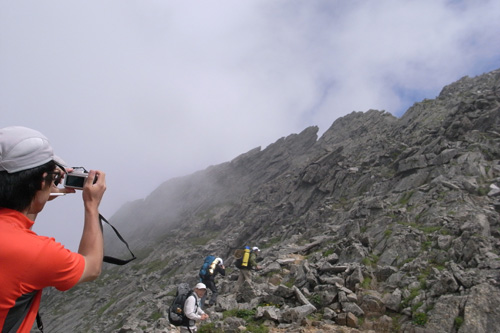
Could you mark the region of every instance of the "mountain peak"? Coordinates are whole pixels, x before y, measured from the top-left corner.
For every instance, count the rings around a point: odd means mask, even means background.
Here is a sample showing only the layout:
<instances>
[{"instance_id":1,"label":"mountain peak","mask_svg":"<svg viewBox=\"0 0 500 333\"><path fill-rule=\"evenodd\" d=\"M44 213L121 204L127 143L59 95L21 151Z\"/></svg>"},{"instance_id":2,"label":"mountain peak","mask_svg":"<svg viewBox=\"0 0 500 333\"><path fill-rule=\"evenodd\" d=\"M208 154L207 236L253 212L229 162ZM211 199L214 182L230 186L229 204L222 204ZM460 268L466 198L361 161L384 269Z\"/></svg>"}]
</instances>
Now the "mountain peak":
<instances>
[{"instance_id":1,"label":"mountain peak","mask_svg":"<svg viewBox=\"0 0 500 333\"><path fill-rule=\"evenodd\" d=\"M178 282L197 282L197 272L207 254L214 254L223 258L228 268L227 277L219 279L221 292L217 306L210 311L214 326L230 331L230 321L222 318L222 312L243 308L254 311L254 322L269 330L297 330L305 322L330 331L344 325L367 331L376 327L388 330L411 331L422 327L429 331L488 332L500 327L500 200L500 69L474 78L465 77L445 87L437 98L416 103L399 119L384 111L353 112L339 119L318 139L316 125L281 139L263 149L255 148L231 160L184 177L166 181L145 199L124 206L111 219L139 254L137 261L123 267L106 267L100 282L79 287L69 297L51 291L42 308L54 332L103 331L139 332L139 325L154 333L166 327L166 313ZM234 248L257 244L262 250L262 271L257 273L253 295L238 295L233 292L237 270L232 268ZM106 237L107 251L115 250L121 244ZM302 305L311 310L307 318L298 314ZM67 300L73 305L61 310ZM246 324L242 318L236 318L237 323ZM75 299L84 292L85 299Z\"/></svg>"}]
</instances>

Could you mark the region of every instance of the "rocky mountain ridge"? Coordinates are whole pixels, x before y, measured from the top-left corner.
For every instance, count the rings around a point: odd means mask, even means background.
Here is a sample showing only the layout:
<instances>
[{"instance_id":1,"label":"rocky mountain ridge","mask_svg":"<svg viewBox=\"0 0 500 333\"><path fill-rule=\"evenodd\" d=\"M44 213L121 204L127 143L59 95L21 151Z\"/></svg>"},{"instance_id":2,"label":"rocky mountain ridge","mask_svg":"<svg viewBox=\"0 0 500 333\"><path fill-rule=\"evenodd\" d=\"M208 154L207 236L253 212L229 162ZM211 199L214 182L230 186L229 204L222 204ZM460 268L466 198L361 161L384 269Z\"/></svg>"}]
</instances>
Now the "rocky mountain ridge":
<instances>
[{"instance_id":1,"label":"rocky mountain ridge","mask_svg":"<svg viewBox=\"0 0 500 333\"><path fill-rule=\"evenodd\" d=\"M474 78L465 77L445 87L437 98L416 103L399 119L384 111L354 112L339 119L318 139L316 126L280 139L264 149L256 148L230 161L187 176L166 181L145 199L127 204L110 219L130 243L139 259L123 267L107 266L98 282L79 286L64 294L51 290L44 294L41 311L49 332L173 332L166 316L176 285L181 282L195 283L203 258L209 254L221 255L229 269L226 277L218 279L221 292L217 306L208 310L212 320L204 326L205 332L237 332L245 326L255 332L273 331L300 332L312 331L407 332L494 332L500 324L500 69ZM238 271L232 268L233 250L244 245L258 245L263 251L262 262L263 270L255 274L255 285L242 294L233 291ZM113 253L121 244L108 237L106 251Z\"/></svg>"}]
</instances>

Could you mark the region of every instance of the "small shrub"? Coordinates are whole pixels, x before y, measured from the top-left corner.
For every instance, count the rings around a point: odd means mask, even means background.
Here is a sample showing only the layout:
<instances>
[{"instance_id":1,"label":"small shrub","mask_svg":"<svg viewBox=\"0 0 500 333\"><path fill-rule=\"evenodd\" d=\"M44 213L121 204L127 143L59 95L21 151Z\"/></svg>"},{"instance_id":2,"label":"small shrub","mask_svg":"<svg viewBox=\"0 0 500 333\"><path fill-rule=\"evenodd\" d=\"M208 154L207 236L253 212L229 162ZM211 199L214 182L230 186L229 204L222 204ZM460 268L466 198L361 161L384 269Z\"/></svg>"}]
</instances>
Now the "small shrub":
<instances>
[{"instance_id":1,"label":"small shrub","mask_svg":"<svg viewBox=\"0 0 500 333\"><path fill-rule=\"evenodd\" d=\"M439 233L442 235L449 235L451 234L450 230L446 229L441 229Z\"/></svg>"},{"instance_id":2,"label":"small shrub","mask_svg":"<svg viewBox=\"0 0 500 333\"><path fill-rule=\"evenodd\" d=\"M323 257L327 257L332 254L334 253L334 249L329 249L323 252Z\"/></svg>"},{"instance_id":3,"label":"small shrub","mask_svg":"<svg viewBox=\"0 0 500 333\"><path fill-rule=\"evenodd\" d=\"M394 314L390 316L392 319L392 332L399 332L401 329L401 325L400 320L401 316L397 314Z\"/></svg>"},{"instance_id":4,"label":"small shrub","mask_svg":"<svg viewBox=\"0 0 500 333\"><path fill-rule=\"evenodd\" d=\"M455 328L458 330L461 326L463 324L464 318L460 316L459 316L455 318L454 321Z\"/></svg>"},{"instance_id":5,"label":"small shrub","mask_svg":"<svg viewBox=\"0 0 500 333\"><path fill-rule=\"evenodd\" d=\"M109 301L97 311L97 315L100 316L112 305L117 301L115 300L117 299L113 298Z\"/></svg>"},{"instance_id":6,"label":"small shrub","mask_svg":"<svg viewBox=\"0 0 500 333\"><path fill-rule=\"evenodd\" d=\"M154 311L156 312L152 313L150 317L151 321L156 321L162 317L162 313L158 311Z\"/></svg>"},{"instance_id":7,"label":"small shrub","mask_svg":"<svg viewBox=\"0 0 500 333\"><path fill-rule=\"evenodd\" d=\"M414 288L410 290L410 295L403 300L401 304L403 308L404 308L408 307L412 300L419 295L420 291L420 288Z\"/></svg>"},{"instance_id":8,"label":"small shrub","mask_svg":"<svg viewBox=\"0 0 500 333\"><path fill-rule=\"evenodd\" d=\"M260 245L261 249L269 248L278 243L282 240L281 239L280 237L275 237L264 243L265 244Z\"/></svg>"},{"instance_id":9,"label":"small shrub","mask_svg":"<svg viewBox=\"0 0 500 333\"><path fill-rule=\"evenodd\" d=\"M223 317L224 319L230 317L236 317L241 318L247 321L251 319L255 316L256 311L255 310L235 309L231 309L233 310L228 310L223 312Z\"/></svg>"},{"instance_id":10,"label":"small shrub","mask_svg":"<svg viewBox=\"0 0 500 333\"><path fill-rule=\"evenodd\" d=\"M413 312L417 312L415 311L423 305L423 302L418 302L417 304L413 305L411 309L412 311Z\"/></svg>"},{"instance_id":11,"label":"small shrub","mask_svg":"<svg viewBox=\"0 0 500 333\"><path fill-rule=\"evenodd\" d=\"M430 273L430 268L426 268L423 272L418 275L418 280L420 284L420 288L423 289L427 289L427 280Z\"/></svg>"},{"instance_id":12,"label":"small shrub","mask_svg":"<svg viewBox=\"0 0 500 333\"><path fill-rule=\"evenodd\" d=\"M168 263L168 260L155 260L145 265L146 273L147 274L154 272L160 271L165 268L165 267Z\"/></svg>"},{"instance_id":13,"label":"small shrub","mask_svg":"<svg viewBox=\"0 0 500 333\"><path fill-rule=\"evenodd\" d=\"M322 297L318 294L314 294L312 295L311 295L309 300L310 300L312 304L318 307L320 307L322 303L321 298Z\"/></svg>"},{"instance_id":14,"label":"small shrub","mask_svg":"<svg viewBox=\"0 0 500 333\"><path fill-rule=\"evenodd\" d=\"M279 304L269 303L261 303L257 306L259 307L263 307L270 306L274 307L279 308L283 305Z\"/></svg>"},{"instance_id":15,"label":"small shrub","mask_svg":"<svg viewBox=\"0 0 500 333\"><path fill-rule=\"evenodd\" d=\"M478 195L481 196L486 196L488 194L489 190L489 188L485 187L481 187L476 191L478 191Z\"/></svg>"},{"instance_id":16,"label":"small shrub","mask_svg":"<svg viewBox=\"0 0 500 333\"><path fill-rule=\"evenodd\" d=\"M423 313L418 313L413 316L413 318L412 322L417 325L422 326L423 326L427 323L428 319L428 315L427 314L422 312Z\"/></svg>"},{"instance_id":17,"label":"small shrub","mask_svg":"<svg viewBox=\"0 0 500 333\"><path fill-rule=\"evenodd\" d=\"M218 331L215 326L215 323L204 323L203 325L202 323L198 329L198 332L201 333L217 333Z\"/></svg>"},{"instance_id":18,"label":"small shrub","mask_svg":"<svg viewBox=\"0 0 500 333\"><path fill-rule=\"evenodd\" d=\"M365 277L362 282L361 285L362 287L366 289L370 288L372 280L370 277Z\"/></svg>"},{"instance_id":19,"label":"small shrub","mask_svg":"<svg viewBox=\"0 0 500 333\"><path fill-rule=\"evenodd\" d=\"M189 239L188 238L188 242L192 245L196 246L200 245L201 246L206 245L211 239L212 241L212 237L198 237Z\"/></svg>"},{"instance_id":20,"label":"small shrub","mask_svg":"<svg viewBox=\"0 0 500 333\"><path fill-rule=\"evenodd\" d=\"M367 266L376 266L377 263L380 257L374 254L371 254L362 259L362 263L366 265Z\"/></svg>"},{"instance_id":21,"label":"small shrub","mask_svg":"<svg viewBox=\"0 0 500 333\"><path fill-rule=\"evenodd\" d=\"M269 332L269 328L262 324L251 323L247 325L245 330L244 331L244 332L261 333L267 333Z\"/></svg>"},{"instance_id":22,"label":"small shrub","mask_svg":"<svg viewBox=\"0 0 500 333\"><path fill-rule=\"evenodd\" d=\"M399 204L403 205L407 205L411 197L413 196L414 192L415 191L410 191L406 193L405 193L401 199L399 200Z\"/></svg>"},{"instance_id":23,"label":"small shrub","mask_svg":"<svg viewBox=\"0 0 500 333\"><path fill-rule=\"evenodd\" d=\"M424 252L425 251L430 249L432 245L432 241L425 241L421 243L421 248Z\"/></svg>"},{"instance_id":24,"label":"small shrub","mask_svg":"<svg viewBox=\"0 0 500 333\"><path fill-rule=\"evenodd\" d=\"M428 226L426 227L422 226L417 228L427 234L432 233L441 229L441 227L439 226Z\"/></svg>"},{"instance_id":25,"label":"small shrub","mask_svg":"<svg viewBox=\"0 0 500 333\"><path fill-rule=\"evenodd\" d=\"M284 283L285 286L289 288L292 288L295 282L295 279L291 279Z\"/></svg>"}]
</instances>

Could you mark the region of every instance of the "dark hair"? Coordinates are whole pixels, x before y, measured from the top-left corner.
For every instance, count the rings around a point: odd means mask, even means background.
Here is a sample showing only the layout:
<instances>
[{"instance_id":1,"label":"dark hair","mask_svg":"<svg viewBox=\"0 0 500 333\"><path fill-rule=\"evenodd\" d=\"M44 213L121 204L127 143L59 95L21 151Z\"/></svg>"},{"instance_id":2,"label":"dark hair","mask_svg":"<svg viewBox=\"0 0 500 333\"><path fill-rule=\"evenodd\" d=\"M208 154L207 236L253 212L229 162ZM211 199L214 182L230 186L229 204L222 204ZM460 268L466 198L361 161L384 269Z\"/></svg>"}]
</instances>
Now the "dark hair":
<instances>
[{"instance_id":1,"label":"dark hair","mask_svg":"<svg viewBox=\"0 0 500 333\"><path fill-rule=\"evenodd\" d=\"M33 168L9 174L5 171L0 172L0 207L7 208L19 211L22 211L29 207L37 191L41 190L41 183L43 180L43 173L54 171L56 165L54 161L50 161L40 166Z\"/></svg>"}]
</instances>

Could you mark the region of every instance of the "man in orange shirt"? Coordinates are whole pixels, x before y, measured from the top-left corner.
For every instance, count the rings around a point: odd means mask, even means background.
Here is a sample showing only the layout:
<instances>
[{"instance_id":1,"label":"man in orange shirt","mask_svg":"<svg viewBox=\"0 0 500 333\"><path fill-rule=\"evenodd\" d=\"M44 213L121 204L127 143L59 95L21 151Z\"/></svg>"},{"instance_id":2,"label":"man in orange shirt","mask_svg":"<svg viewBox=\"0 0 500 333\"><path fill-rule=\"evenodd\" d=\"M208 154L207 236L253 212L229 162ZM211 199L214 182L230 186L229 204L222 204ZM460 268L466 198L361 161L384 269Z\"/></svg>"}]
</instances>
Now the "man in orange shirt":
<instances>
[{"instance_id":1,"label":"man in orange shirt","mask_svg":"<svg viewBox=\"0 0 500 333\"><path fill-rule=\"evenodd\" d=\"M42 211L46 202L55 198L54 193L75 193L74 189L57 187L60 181L71 168L65 168L63 163L54 153L47 138L39 132L25 127L14 126L0 129L0 328L2 332L30 332L38 312L43 287L53 286L60 290L67 290L82 282L95 280L101 273L103 254L103 238L99 218L98 208L106 188L105 175L102 171L90 170L84 184L82 193L84 208L84 227L77 254L66 249L52 238L39 236L31 230L38 213Z\"/></svg>"}]
</instances>

